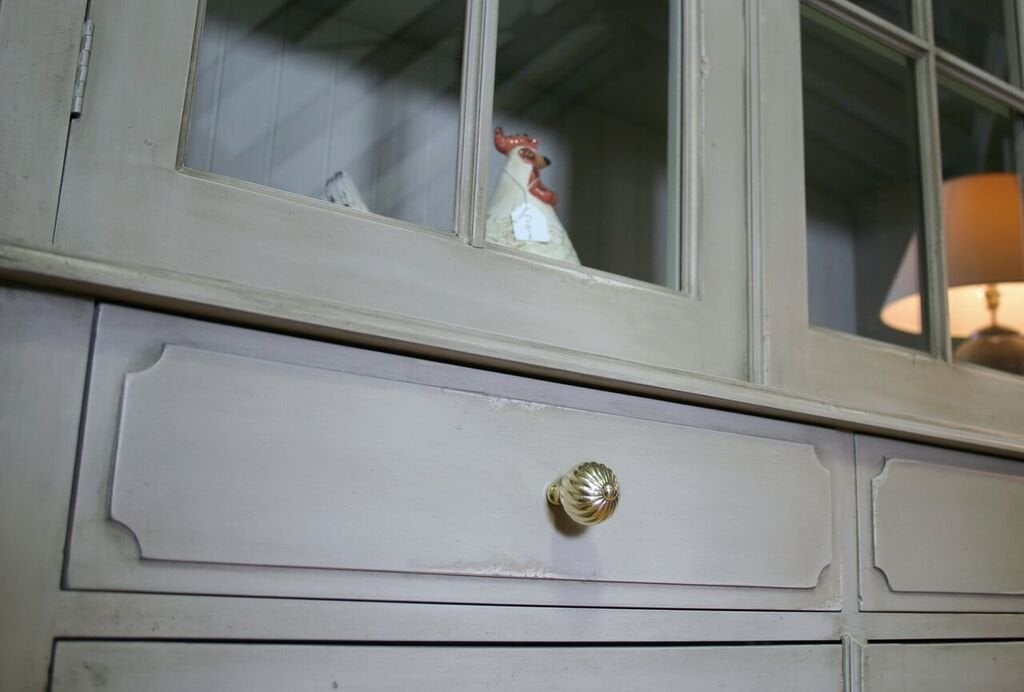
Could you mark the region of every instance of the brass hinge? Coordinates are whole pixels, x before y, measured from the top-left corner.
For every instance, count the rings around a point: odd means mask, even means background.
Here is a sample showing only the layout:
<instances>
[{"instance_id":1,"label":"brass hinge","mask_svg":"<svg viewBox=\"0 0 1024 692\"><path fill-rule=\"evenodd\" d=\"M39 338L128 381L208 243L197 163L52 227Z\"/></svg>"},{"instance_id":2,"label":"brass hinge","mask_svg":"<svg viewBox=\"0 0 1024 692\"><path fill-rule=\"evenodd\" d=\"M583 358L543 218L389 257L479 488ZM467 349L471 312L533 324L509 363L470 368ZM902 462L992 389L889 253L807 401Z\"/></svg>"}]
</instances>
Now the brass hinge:
<instances>
[{"instance_id":1,"label":"brass hinge","mask_svg":"<svg viewBox=\"0 0 1024 692\"><path fill-rule=\"evenodd\" d=\"M73 90L73 98L71 112L71 119L80 117L82 113L87 79L92 50L94 26L93 20L87 18L83 24L81 35L81 41Z\"/></svg>"}]
</instances>

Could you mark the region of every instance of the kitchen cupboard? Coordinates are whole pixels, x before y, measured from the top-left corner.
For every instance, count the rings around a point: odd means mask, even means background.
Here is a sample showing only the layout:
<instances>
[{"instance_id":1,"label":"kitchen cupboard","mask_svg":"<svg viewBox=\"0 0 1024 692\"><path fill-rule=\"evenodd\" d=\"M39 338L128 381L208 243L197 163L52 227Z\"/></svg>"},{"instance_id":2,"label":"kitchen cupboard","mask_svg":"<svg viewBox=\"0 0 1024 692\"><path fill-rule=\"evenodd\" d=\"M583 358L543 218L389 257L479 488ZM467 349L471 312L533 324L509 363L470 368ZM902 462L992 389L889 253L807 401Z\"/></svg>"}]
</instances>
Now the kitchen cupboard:
<instances>
[{"instance_id":1,"label":"kitchen cupboard","mask_svg":"<svg viewBox=\"0 0 1024 692\"><path fill-rule=\"evenodd\" d=\"M1024 629L1020 506L1022 385L1015 379L809 327L801 176L798 2L672 2L667 13L602 15L561 46L581 65L579 81L542 79L565 55L523 57L514 28L535 12L564 28L571 12L555 3L437 3L404 34L361 25L363 41L326 48L357 53L357 65L390 66L429 31L448 37L398 76L431 74L433 94L417 102L437 124L424 132L394 115L404 88L373 87L383 106L356 115L412 142L410 161L386 168L388 135L337 165L358 173L366 211L315 199L335 160L310 173L304 161L352 139L295 140L309 119L339 111L340 96L305 104L326 83L352 93L344 62L324 61L316 17L351 30L350 11L388 22L365 3L252 3L258 22L234 21L226 4L92 1L87 86L80 116L68 123L86 3L3 2L0 153L8 185L0 193L0 336L1 546L18 564L0 577L3 688L115 689L176 684L183 669L198 690L227 684L401 686L410 674L443 685L531 687L590 677L640 687L731 685L737 689L879 689L928 679L915 667L962 645L965 680L1014 683ZM509 134L531 128L553 155L543 179L566 196L558 211L580 253L580 266L501 245L487 237L488 195L504 171L491 128L501 123ZM621 502L607 523L583 529L545 499L546 487L581 461L607 462L621 483ZM648 38L638 64L660 55L667 83L631 122L608 98L629 76L585 72L596 45L625 61ZM605 169L613 159L632 172L656 150L664 153L648 189ZM417 174L433 192L414 204L387 198ZM845 20L865 18L850 2L823 3ZM455 10L463 28L458 50L443 19ZM297 98L296 121L265 120ZM202 36L208 28L219 51L207 62ZM224 165L252 159L264 177ZM566 121L543 128L540 114L554 109ZM222 105L219 126L196 102ZM554 42L543 22L529 38Z\"/></svg>"}]
</instances>

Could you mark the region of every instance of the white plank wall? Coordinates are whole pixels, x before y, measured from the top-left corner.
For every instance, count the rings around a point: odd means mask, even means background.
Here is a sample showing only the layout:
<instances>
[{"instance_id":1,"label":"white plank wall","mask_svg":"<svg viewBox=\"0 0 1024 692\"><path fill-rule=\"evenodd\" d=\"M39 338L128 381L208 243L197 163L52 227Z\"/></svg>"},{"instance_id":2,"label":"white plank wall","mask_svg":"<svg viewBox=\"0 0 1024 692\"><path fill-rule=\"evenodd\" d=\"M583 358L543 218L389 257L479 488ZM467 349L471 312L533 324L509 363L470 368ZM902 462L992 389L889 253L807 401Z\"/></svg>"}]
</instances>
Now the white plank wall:
<instances>
[{"instance_id":1,"label":"white plank wall","mask_svg":"<svg viewBox=\"0 0 1024 692\"><path fill-rule=\"evenodd\" d=\"M388 39L387 27L400 27L423 9L414 3L382 4L375 12L384 29L366 25L370 13L365 2L348 3L331 12L297 3L282 4L280 0L257 1L211 3L201 39L186 160L188 168L207 170L322 199L325 181L339 169L350 174L373 212L442 230L452 228L458 125L458 97L461 39L458 28L428 51L408 44L385 49L396 54L397 71L379 73L359 66Z\"/></svg>"}]
</instances>

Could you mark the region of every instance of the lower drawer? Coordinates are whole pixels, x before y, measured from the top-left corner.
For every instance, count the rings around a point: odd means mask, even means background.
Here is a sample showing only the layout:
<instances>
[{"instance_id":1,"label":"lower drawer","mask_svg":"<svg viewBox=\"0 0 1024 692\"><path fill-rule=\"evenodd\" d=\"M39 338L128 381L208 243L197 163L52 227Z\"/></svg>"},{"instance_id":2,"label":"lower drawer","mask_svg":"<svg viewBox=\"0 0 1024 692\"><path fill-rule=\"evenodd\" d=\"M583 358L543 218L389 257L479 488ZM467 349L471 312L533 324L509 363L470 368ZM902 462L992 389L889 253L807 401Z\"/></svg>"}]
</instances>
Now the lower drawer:
<instances>
[{"instance_id":1,"label":"lower drawer","mask_svg":"<svg viewBox=\"0 0 1024 692\"><path fill-rule=\"evenodd\" d=\"M985 642L980 643L924 644L874 644L866 646L863 651L862 688L865 692L962 692L966 691L1003 692L1021 692L1024 688L1024 642Z\"/></svg>"},{"instance_id":2,"label":"lower drawer","mask_svg":"<svg viewBox=\"0 0 1024 692\"><path fill-rule=\"evenodd\" d=\"M292 690L547 690L579 690L684 689L746 692L837 691L841 689L841 647L834 645L711 647L556 647L340 646L101 642L58 642L53 667L52 692L137 692L245 690L249 692Z\"/></svg>"}]
</instances>

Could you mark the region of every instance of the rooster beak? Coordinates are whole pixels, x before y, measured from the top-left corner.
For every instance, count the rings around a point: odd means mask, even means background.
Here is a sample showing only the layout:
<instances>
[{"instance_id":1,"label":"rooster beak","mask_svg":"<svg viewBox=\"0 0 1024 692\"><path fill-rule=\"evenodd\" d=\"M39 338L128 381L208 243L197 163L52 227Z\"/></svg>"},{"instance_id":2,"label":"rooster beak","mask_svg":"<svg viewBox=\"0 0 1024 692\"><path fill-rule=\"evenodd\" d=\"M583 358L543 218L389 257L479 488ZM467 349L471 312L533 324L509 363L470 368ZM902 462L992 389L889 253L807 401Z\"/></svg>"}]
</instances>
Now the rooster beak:
<instances>
[{"instance_id":1,"label":"rooster beak","mask_svg":"<svg viewBox=\"0 0 1024 692\"><path fill-rule=\"evenodd\" d=\"M540 167L546 167L550 165L551 163L550 159L546 156L542 156L543 162L543 166Z\"/></svg>"}]
</instances>

